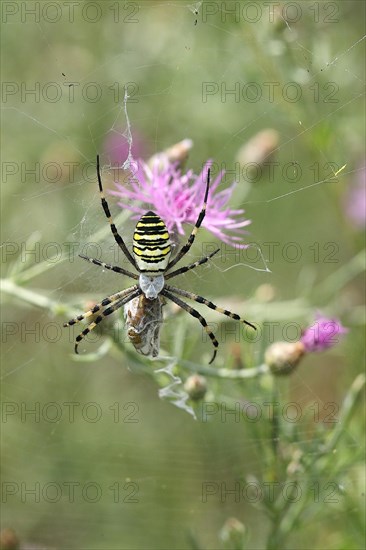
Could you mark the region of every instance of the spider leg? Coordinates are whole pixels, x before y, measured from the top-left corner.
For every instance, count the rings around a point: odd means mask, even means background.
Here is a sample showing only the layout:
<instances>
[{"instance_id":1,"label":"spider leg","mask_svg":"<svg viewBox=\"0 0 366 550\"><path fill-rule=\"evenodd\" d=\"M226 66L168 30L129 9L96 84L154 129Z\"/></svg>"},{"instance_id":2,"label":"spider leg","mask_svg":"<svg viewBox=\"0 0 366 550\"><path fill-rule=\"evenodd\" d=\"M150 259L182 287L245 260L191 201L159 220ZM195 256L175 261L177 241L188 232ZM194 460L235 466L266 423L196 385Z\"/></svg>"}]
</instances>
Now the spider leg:
<instances>
[{"instance_id":1,"label":"spider leg","mask_svg":"<svg viewBox=\"0 0 366 550\"><path fill-rule=\"evenodd\" d=\"M164 276L165 280L169 279L176 276L186 272L196 267L205 263L213 256L220 251L220 249L216 249L216 250L207 256L202 258L199 260L189 265L185 266L182 267L177 270L170 273Z\"/></svg>"},{"instance_id":2,"label":"spider leg","mask_svg":"<svg viewBox=\"0 0 366 550\"><path fill-rule=\"evenodd\" d=\"M186 311L191 315L199 320L200 323L203 327L210 338L214 347L215 347L214 353L209 363L210 364L213 362L216 356L219 344L214 334L209 328L205 319L201 316L199 312L181 300L176 296L170 292L165 287L161 292L162 296L163 295L173 302Z\"/></svg>"},{"instance_id":3,"label":"spider leg","mask_svg":"<svg viewBox=\"0 0 366 550\"><path fill-rule=\"evenodd\" d=\"M192 300L198 303L201 303L212 309L233 319L242 322L257 331L257 329L254 325L247 321L243 319L237 314L229 311L225 309L220 308L210 301L198 295L172 286L166 285L164 288L168 291L174 293Z\"/></svg>"},{"instance_id":4,"label":"spider leg","mask_svg":"<svg viewBox=\"0 0 366 550\"><path fill-rule=\"evenodd\" d=\"M100 166L99 155L97 155L97 174L100 194L102 206L106 216L109 222L112 233L117 243L126 256L132 265L137 269L136 263L133 257L129 251L122 238L119 234L117 229L113 221L109 208L107 201L104 195L101 177L100 170Z\"/></svg>"},{"instance_id":5,"label":"spider leg","mask_svg":"<svg viewBox=\"0 0 366 550\"><path fill-rule=\"evenodd\" d=\"M96 265L99 266L103 267L105 269L111 270L117 273L119 273L125 275L129 277L137 280L139 278L138 275L133 273L118 266L113 266L109 264L107 264L96 259L85 256L79 253L79 257Z\"/></svg>"},{"instance_id":6,"label":"spider leg","mask_svg":"<svg viewBox=\"0 0 366 550\"><path fill-rule=\"evenodd\" d=\"M93 315L98 312L101 308L110 304L126 296L130 293L138 289L138 285L134 285L124 290L109 296L103 299L102 301L86 312L78 316L63 324L63 327L71 326Z\"/></svg>"},{"instance_id":7,"label":"spider leg","mask_svg":"<svg viewBox=\"0 0 366 550\"><path fill-rule=\"evenodd\" d=\"M126 296L120 300L118 300L98 315L94 322L90 323L88 327L83 330L76 338L75 347L75 353L79 354L78 353L78 346L85 336L95 328L99 323L103 321L104 318L123 306L130 301L141 294L142 292L140 288L131 293Z\"/></svg>"},{"instance_id":8,"label":"spider leg","mask_svg":"<svg viewBox=\"0 0 366 550\"><path fill-rule=\"evenodd\" d=\"M192 245L195 239L197 233L204 219L206 211L207 201L209 189L210 181L210 169L208 169L207 178L206 189L204 199L204 203L195 225L189 237L187 242L180 250L174 258L168 263L167 270L168 270L172 267L188 252Z\"/></svg>"}]
</instances>

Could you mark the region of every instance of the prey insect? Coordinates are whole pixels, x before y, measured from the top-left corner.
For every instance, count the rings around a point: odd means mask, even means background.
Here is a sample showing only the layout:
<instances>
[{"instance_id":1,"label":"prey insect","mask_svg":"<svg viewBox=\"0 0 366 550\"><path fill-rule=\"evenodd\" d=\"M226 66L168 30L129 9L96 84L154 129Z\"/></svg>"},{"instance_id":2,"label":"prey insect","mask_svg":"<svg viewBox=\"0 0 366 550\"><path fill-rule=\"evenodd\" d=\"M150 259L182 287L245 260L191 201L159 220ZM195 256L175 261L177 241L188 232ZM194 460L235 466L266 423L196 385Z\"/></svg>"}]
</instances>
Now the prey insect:
<instances>
[{"instance_id":1,"label":"prey insect","mask_svg":"<svg viewBox=\"0 0 366 550\"><path fill-rule=\"evenodd\" d=\"M165 303L164 297L159 296L155 299L151 300L147 299L143 293L124 306L124 313L127 331L127 335L137 351L143 355L158 357L160 346L160 331L163 320L162 308Z\"/></svg>"},{"instance_id":2,"label":"prey insect","mask_svg":"<svg viewBox=\"0 0 366 550\"><path fill-rule=\"evenodd\" d=\"M175 257L171 258L172 247L168 230L164 222L158 215L151 211L146 212L137 222L133 236L133 246L131 254L113 221L107 201L104 195L98 154L97 159L97 174L101 203L116 242L137 273L86 256L80 255L83 259L103 268L126 276L136 280L136 284L107 297L88 311L70 320L64 327L71 326L85 319L93 318L89 325L76 337L75 352L77 353L80 342L106 317L123 307L127 326L127 333L136 350L144 355L158 356L159 350L159 335L163 317L162 308L166 299L171 301L197 319L211 340L214 350L210 363L215 359L219 345L215 336L208 326L204 317L195 309L180 298L185 298L204 305L232 319L242 322L256 330L255 326L238 315L220 307L203 297L188 291L169 285L166 281L206 263L217 253L219 249L195 262L176 269L172 269L189 252L205 216L210 185L210 170L208 169L203 205L196 222L186 243L178 251Z\"/></svg>"}]
</instances>

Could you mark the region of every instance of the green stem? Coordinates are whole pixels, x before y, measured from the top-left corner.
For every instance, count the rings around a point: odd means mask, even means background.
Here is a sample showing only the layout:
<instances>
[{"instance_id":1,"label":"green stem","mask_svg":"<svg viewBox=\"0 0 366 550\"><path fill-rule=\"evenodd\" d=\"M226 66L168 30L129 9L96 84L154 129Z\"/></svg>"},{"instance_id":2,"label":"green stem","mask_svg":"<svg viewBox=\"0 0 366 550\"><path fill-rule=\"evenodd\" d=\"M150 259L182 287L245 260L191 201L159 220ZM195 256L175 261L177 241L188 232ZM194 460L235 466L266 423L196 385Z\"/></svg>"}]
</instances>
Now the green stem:
<instances>
[{"instance_id":1,"label":"green stem","mask_svg":"<svg viewBox=\"0 0 366 550\"><path fill-rule=\"evenodd\" d=\"M204 375L213 377L217 378L234 379L246 379L253 378L264 375L269 373L270 371L269 367L265 364L260 365L256 367L246 369L234 370L235 369L217 368L209 367L183 360L179 360L179 365L185 369Z\"/></svg>"},{"instance_id":2,"label":"green stem","mask_svg":"<svg viewBox=\"0 0 366 550\"><path fill-rule=\"evenodd\" d=\"M345 264L331 274L314 289L315 295L315 301L317 296L327 300L329 296L334 296L334 294L340 290L353 279L358 275L364 272L365 268L365 251L363 250L352 258Z\"/></svg>"},{"instance_id":3,"label":"green stem","mask_svg":"<svg viewBox=\"0 0 366 550\"><path fill-rule=\"evenodd\" d=\"M312 468L317 461L325 455L330 456L333 462L333 457L332 452L339 442L341 437L346 433L346 429L355 411L360 396L365 385L366 378L363 373L358 375L352 384L343 402L339 417L339 421L332 431L329 441L321 450L320 454L315 456L313 461L307 465L306 471L312 471ZM268 539L267 550L275 550L283 546L283 541L293 529L307 505L308 499L304 498L292 504L291 508L280 509L278 515L273 522L273 527ZM324 461L317 469L317 476L326 473L329 469L328 461Z\"/></svg>"},{"instance_id":4,"label":"green stem","mask_svg":"<svg viewBox=\"0 0 366 550\"><path fill-rule=\"evenodd\" d=\"M15 281L20 284L23 284L29 281L35 277L44 273L55 266L60 264L64 261L70 257L67 253L55 262L47 261L43 261L15 274L12 278Z\"/></svg>"},{"instance_id":5,"label":"green stem","mask_svg":"<svg viewBox=\"0 0 366 550\"><path fill-rule=\"evenodd\" d=\"M55 314L58 313L63 312L68 310L68 308L62 305L57 302L51 300L45 296L28 289L22 287L16 284L13 280L9 279L0 279L0 289L3 293L14 296L19 299L24 301L28 303L50 311Z\"/></svg>"},{"instance_id":6,"label":"green stem","mask_svg":"<svg viewBox=\"0 0 366 550\"><path fill-rule=\"evenodd\" d=\"M352 417L362 391L365 385L366 379L365 374L361 373L356 378L352 384L343 402L339 417L339 421L332 430L330 438L326 445L324 452L329 453L333 451L344 433L346 432L348 425Z\"/></svg>"}]
</instances>

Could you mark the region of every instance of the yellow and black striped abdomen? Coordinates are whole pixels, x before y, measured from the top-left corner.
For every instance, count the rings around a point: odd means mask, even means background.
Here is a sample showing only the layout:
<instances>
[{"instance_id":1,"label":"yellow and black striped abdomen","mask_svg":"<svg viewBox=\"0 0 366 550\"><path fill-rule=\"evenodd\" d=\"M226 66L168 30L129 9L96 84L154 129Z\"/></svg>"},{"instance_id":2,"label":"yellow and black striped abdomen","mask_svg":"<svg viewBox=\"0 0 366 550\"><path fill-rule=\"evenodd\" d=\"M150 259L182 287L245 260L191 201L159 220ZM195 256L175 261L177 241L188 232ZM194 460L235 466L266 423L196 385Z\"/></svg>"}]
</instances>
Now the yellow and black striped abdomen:
<instances>
[{"instance_id":1,"label":"yellow and black striped abdomen","mask_svg":"<svg viewBox=\"0 0 366 550\"><path fill-rule=\"evenodd\" d=\"M164 272L168 264L171 252L171 247L169 235L167 228L162 219L153 212L149 211L141 217L137 223L133 237L133 252L138 267L141 272L148 273L159 273Z\"/></svg>"}]
</instances>

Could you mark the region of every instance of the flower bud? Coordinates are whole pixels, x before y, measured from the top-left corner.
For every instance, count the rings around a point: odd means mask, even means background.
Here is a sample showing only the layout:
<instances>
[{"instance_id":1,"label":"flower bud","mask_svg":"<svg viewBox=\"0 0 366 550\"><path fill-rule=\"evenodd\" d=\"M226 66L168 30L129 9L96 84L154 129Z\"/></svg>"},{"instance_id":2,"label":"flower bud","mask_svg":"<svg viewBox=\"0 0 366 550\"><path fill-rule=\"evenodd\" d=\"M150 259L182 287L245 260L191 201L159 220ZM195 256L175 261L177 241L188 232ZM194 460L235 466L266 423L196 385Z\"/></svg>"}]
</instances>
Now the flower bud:
<instances>
[{"instance_id":1,"label":"flower bud","mask_svg":"<svg viewBox=\"0 0 366 550\"><path fill-rule=\"evenodd\" d=\"M256 299L261 302L264 303L269 302L274 299L276 293L275 289L272 284L267 283L263 283L257 287L255 294Z\"/></svg>"},{"instance_id":2,"label":"flower bud","mask_svg":"<svg viewBox=\"0 0 366 550\"><path fill-rule=\"evenodd\" d=\"M291 461L289 463L286 470L287 471L287 475L292 477L293 476L301 474L305 473L304 472L304 468L302 464L303 455L303 451L299 450L301 449L296 448L293 452L291 457Z\"/></svg>"},{"instance_id":3,"label":"flower bud","mask_svg":"<svg viewBox=\"0 0 366 550\"><path fill-rule=\"evenodd\" d=\"M225 523L220 532L220 538L224 544L231 548L243 548L245 535L246 535L246 529L245 525L235 518L229 518Z\"/></svg>"},{"instance_id":4,"label":"flower bud","mask_svg":"<svg viewBox=\"0 0 366 550\"><path fill-rule=\"evenodd\" d=\"M237 159L241 166L251 165L255 164L259 166L262 166L264 162L269 160L278 146L279 142L279 135L277 131L271 128L269 129L264 129L256 134L246 143L241 147L237 154Z\"/></svg>"},{"instance_id":5,"label":"flower bud","mask_svg":"<svg viewBox=\"0 0 366 550\"><path fill-rule=\"evenodd\" d=\"M166 167L166 164L173 164L178 163L178 166L182 166L187 159L189 152L193 146L193 141L187 138L177 143L163 151L156 154L151 157L149 161L149 165L151 166L155 165L155 163L163 169Z\"/></svg>"},{"instance_id":6,"label":"flower bud","mask_svg":"<svg viewBox=\"0 0 366 550\"><path fill-rule=\"evenodd\" d=\"M19 547L19 542L18 538L13 530L9 528L4 528L0 533L0 548L3 550L17 550Z\"/></svg>"},{"instance_id":7,"label":"flower bud","mask_svg":"<svg viewBox=\"0 0 366 550\"><path fill-rule=\"evenodd\" d=\"M206 380L202 375L195 374L188 377L184 385L185 390L193 401L197 401L203 398L206 393L207 389L207 384Z\"/></svg>"},{"instance_id":8,"label":"flower bud","mask_svg":"<svg viewBox=\"0 0 366 550\"><path fill-rule=\"evenodd\" d=\"M295 369L305 352L305 348L301 341L292 343L280 341L274 343L268 347L265 353L265 362L270 368L272 374L279 375L286 375L291 373Z\"/></svg>"}]
</instances>

